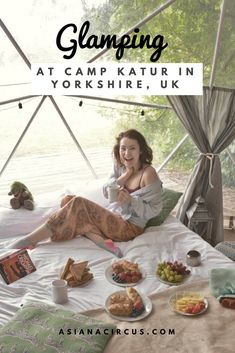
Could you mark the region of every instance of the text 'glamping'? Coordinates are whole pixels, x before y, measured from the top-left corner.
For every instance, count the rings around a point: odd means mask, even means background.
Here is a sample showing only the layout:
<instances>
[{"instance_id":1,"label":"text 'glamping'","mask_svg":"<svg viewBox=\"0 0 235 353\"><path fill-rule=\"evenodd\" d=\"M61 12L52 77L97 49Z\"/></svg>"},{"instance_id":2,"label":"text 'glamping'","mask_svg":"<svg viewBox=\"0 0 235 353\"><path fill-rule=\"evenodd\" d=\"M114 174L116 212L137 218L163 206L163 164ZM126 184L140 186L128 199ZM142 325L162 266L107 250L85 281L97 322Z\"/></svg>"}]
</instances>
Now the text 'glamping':
<instances>
[{"instance_id":1,"label":"text 'glamping'","mask_svg":"<svg viewBox=\"0 0 235 353\"><path fill-rule=\"evenodd\" d=\"M151 38L149 34L145 35L136 35L140 32L139 28L134 28L134 35L130 36L126 34L118 38L117 35L107 35L103 34L99 37L93 34L89 36L87 36L90 26L90 21L85 21L82 25L78 34L77 39L71 38L70 41L71 45L65 46L61 44L64 40L63 35L68 36L68 30L72 29L73 33L77 33L78 29L76 25L72 23L67 24L60 29L57 35L56 40L56 44L59 50L69 53L62 56L65 59L69 59L73 58L77 51L78 47L82 49L86 48L90 49L94 48L98 49L111 48L116 49L116 59L119 60L123 57L125 49L134 49L138 48L142 49L145 45L147 49L155 49L155 51L151 54L150 59L151 62L156 62L160 58L162 51L169 45L166 43L164 43L164 36L159 34L152 38Z\"/></svg>"}]
</instances>

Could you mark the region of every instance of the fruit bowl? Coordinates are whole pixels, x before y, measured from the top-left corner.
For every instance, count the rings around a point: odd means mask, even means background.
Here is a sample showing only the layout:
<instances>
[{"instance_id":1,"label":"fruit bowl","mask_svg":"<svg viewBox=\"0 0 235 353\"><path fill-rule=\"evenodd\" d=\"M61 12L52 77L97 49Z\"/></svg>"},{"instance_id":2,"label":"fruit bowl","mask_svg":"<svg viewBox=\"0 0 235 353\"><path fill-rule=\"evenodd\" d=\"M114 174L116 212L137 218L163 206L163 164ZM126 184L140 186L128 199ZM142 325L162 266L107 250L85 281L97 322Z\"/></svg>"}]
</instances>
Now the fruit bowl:
<instances>
[{"instance_id":1,"label":"fruit bowl","mask_svg":"<svg viewBox=\"0 0 235 353\"><path fill-rule=\"evenodd\" d=\"M171 310L179 314L187 316L194 316L199 315L203 313L207 310L208 306L208 302L206 298L202 294L198 292L193 292L186 291L182 292L178 292L176 293L170 298L169 303Z\"/></svg>"},{"instance_id":2,"label":"fruit bowl","mask_svg":"<svg viewBox=\"0 0 235 353\"><path fill-rule=\"evenodd\" d=\"M191 272L183 263L176 261L172 262L168 261L164 261L162 262L157 264L156 273L156 275L160 281L166 284L171 285L177 285L181 284L187 279Z\"/></svg>"}]
</instances>

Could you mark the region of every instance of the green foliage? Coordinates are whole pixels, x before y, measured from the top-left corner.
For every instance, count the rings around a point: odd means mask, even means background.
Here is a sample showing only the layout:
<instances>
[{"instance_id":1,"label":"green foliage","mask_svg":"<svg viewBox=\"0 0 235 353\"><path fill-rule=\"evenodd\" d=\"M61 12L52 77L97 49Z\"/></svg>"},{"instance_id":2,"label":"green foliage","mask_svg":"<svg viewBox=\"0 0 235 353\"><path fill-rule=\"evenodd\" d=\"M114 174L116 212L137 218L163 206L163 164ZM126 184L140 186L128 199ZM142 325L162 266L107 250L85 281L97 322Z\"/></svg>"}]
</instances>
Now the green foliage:
<instances>
[{"instance_id":1,"label":"green foliage","mask_svg":"<svg viewBox=\"0 0 235 353\"><path fill-rule=\"evenodd\" d=\"M227 151L226 149L220 156L222 173L223 183L224 185L232 187L235 187L235 167L234 163L232 163L231 159L228 153L228 150L229 150L235 161L235 140L229 147Z\"/></svg>"},{"instance_id":2,"label":"green foliage","mask_svg":"<svg viewBox=\"0 0 235 353\"><path fill-rule=\"evenodd\" d=\"M209 84L222 1L218 0L178 0L141 27L140 34L149 34L153 37L159 34L164 35L164 43L168 42L168 47L163 51L159 62L165 63L170 62L202 62L204 70L204 86ZM115 132L129 128L136 128L146 136L155 153L155 163L161 163L187 132L184 128L172 110L145 109L145 116L140 115L140 108L127 111L118 110L111 115L115 123ZM109 0L97 8L89 8L87 3L84 19L91 21L93 33L99 35L103 33L120 35L124 33L163 4L163 1L149 0ZM235 43L235 11L234 0L226 0L227 7L225 13L222 29L214 82L215 86L235 87L235 49L231 43ZM189 137L168 165L169 167L184 170L192 168L199 153ZM139 50L127 49L121 62L150 62L151 49L144 48ZM225 155L223 162L224 181L230 184L233 171L227 155ZM143 98L145 102L163 104L169 104L166 97L159 97L152 96ZM105 56L115 61L114 51L110 50Z\"/></svg>"}]
</instances>

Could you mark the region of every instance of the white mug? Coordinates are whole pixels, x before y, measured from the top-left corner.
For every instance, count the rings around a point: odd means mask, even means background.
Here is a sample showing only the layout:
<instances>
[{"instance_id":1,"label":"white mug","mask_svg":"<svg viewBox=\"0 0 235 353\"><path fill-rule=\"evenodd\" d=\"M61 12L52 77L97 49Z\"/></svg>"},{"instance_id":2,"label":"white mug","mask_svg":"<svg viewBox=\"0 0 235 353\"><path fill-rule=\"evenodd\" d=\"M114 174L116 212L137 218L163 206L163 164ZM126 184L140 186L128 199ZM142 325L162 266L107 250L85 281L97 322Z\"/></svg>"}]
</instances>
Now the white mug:
<instances>
[{"instance_id":1,"label":"white mug","mask_svg":"<svg viewBox=\"0 0 235 353\"><path fill-rule=\"evenodd\" d=\"M117 202L118 196L118 192L120 188L120 186L118 185L110 185L108 188L108 195L109 203Z\"/></svg>"},{"instance_id":2,"label":"white mug","mask_svg":"<svg viewBox=\"0 0 235 353\"><path fill-rule=\"evenodd\" d=\"M52 295L54 303L59 304L63 304L67 302L68 300L67 281L62 279L57 279L52 281Z\"/></svg>"}]
</instances>

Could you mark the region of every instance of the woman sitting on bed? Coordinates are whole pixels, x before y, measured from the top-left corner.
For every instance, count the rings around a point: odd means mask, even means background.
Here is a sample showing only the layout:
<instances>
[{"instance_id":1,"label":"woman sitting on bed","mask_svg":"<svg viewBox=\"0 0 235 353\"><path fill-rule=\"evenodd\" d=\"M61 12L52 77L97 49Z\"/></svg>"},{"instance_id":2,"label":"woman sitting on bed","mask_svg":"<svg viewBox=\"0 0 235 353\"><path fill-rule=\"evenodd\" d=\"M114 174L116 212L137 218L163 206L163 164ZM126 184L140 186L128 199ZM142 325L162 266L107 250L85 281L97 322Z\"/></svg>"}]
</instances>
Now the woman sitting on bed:
<instances>
[{"instance_id":1,"label":"woman sitting on bed","mask_svg":"<svg viewBox=\"0 0 235 353\"><path fill-rule=\"evenodd\" d=\"M51 215L47 222L22 239L11 244L11 248L16 248L33 247L39 242L49 238L53 241L62 241L72 239L78 235L84 235L91 239L111 239L114 241L128 241L143 233L147 221L161 212L161 182L155 170L151 165L152 161L152 149L148 146L144 137L137 131L133 129L120 133L113 148L114 162L114 171L109 181L104 187L104 194L107 199L107 190L110 183L115 182L120 186L118 193L118 202L111 204L107 209L89 200L82 197L71 195L65 196L61 203L61 209Z\"/></svg>"}]
</instances>

